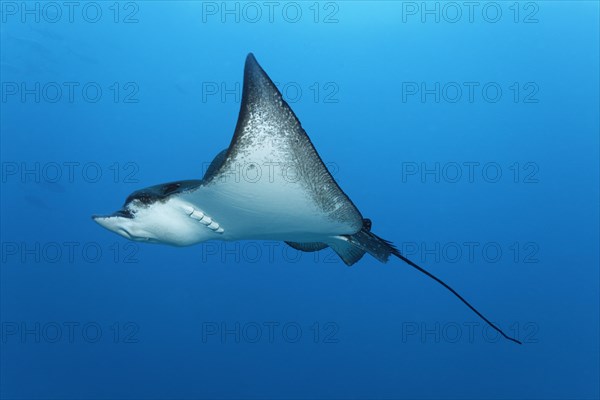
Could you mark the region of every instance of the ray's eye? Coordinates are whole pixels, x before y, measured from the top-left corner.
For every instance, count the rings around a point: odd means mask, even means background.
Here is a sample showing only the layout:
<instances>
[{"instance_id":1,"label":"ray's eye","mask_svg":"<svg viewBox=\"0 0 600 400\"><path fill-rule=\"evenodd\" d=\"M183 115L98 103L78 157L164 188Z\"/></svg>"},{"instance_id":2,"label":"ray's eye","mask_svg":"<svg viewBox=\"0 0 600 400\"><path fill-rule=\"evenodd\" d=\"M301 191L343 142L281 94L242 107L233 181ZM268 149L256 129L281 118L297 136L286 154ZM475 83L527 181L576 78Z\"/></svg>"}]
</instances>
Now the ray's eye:
<instances>
[{"instance_id":1,"label":"ray's eye","mask_svg":"<svg viewBox=\"0 0 600 400\"><path fill-rule=\"evenodd\" d=\"M140 201L142 204L147 205L151 203L152 202L152 198L150 195L143 193L145 194L141 194L135 198Z\"/></svg>"}]
</instances>

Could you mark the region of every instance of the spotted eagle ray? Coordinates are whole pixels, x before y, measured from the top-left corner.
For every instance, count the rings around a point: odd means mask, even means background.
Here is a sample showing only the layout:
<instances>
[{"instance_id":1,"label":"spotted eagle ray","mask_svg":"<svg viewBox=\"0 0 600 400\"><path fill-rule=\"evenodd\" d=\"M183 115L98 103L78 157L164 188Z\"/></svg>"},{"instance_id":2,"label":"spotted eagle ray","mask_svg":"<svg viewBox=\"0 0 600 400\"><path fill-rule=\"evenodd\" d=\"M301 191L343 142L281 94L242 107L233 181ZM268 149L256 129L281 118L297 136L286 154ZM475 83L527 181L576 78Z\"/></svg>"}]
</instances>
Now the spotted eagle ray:
<instances>
[{"instance_id":1,"label":"spotted eagle ray","mask_svg":"<svg viewBox=\"0 0 600 400\"><path fill-rule=\"evenodd\" d=\"M392 243L371 232L371 221L363 217L356 206L338 185L326 167L296 116L272 81L250 53L246 58L241 106L233 138L228 148L217 154L201 180L184 180L154 186L136 191L127 198L123 207L109 216L92 216L98 224L130 240L186 246L210 240L269 240L284 241L293 248L307 253L331 247L347 265L351 266L367 253L384 263L393 255L443 285L488 324L508 340L521 344L518 340L508 336L446 283L402 255ZM241 167L247 172L241 180L239 172Z\"/></svg>"}]
</instances>

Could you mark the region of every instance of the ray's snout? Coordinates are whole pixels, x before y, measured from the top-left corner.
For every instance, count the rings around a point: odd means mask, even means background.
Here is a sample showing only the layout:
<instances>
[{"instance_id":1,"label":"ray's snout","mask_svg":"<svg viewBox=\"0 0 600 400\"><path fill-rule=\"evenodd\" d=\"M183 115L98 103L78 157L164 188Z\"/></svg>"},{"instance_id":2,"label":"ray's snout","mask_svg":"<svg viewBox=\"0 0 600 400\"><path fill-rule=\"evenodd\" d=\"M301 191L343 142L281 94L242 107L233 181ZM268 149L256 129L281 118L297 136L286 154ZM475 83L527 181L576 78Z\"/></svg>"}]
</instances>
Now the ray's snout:
<instances>
[{"instance_id":1,"label":"ray's snout","mask_svg":"<svg viewBox=\"0 0 600 400\"><path fill-rule=\"evenodd\" d=\"M103 227L112 230L111 227L114 226L114 225L116 221L112 221L110 220L114 218L112 215L93 215L92 218L94 221Z\"/></svg>"},{"instance_id":2,"label":"ray's snout","mask_svg":"<svg viewBox=\"0 0 600 400\"><path fill-rule=\"evenodd\" d=\"M127 217L119 214L120 212L113 213L115 214L105 216L93 215L92 218L96 223L110 231L114 232L128 239L133 239L127 228L127 222L131 220L131 217Z\"/></svg>"},{"instance_id":3,"label":"ray's snout","mask_svg":"<svg viewBox=\"0 0 600 400\"><path fill-rule=\"evenodd\" d=\"M128 221L133 219L133 215L130 210L125 209L121 209L112 214L108 215L93 215L92 219L101 226L111 231L116 232L124 236L128 237L130 235L123 235L122 230L123 225Z\"/></svg>"},{"instance_id":4,"label":"ray's snout","mask_svg":"<svg viewBox=\"0 0 600 400\"><path fill-rule=\"evenodd\" d=\"M125 218L132 219L133 219L134 216L132 212L128 209L124 208L117 211L110 215L94 215L93 214L92 219L98 223L103 226L111 219Z\"/></svg>"}]
</instances>

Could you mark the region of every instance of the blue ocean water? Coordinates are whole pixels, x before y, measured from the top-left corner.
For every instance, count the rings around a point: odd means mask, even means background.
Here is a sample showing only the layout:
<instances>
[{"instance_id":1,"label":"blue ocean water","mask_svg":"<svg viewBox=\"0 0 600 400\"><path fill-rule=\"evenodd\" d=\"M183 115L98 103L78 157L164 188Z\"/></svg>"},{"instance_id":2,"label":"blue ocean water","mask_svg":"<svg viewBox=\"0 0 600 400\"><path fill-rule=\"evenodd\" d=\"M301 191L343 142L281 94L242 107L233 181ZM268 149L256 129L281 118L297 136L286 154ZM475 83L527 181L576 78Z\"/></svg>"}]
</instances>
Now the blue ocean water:
<instances>
[{"instance_id":1,"label":"blue ocean water","mask_svg":"<svg viewBox=\"0 0 600 400\"><path fill-rule=\"evenodd\" d=\"M3 399L344 398L512 399L523 398L599 398L599 7L594 1L450 2L351 1L245 2L148 1L116 2L1 2L0 6L1 86L1 192L0 395ZM524 342L520 346L504 340L441 286L395 258L383 265L368 255L348 269L331 250L302 254L278 242L210 243L184 248L130 242L96 225L89 216L116 211L131 192L154 184L201 177L214 155L228 146L238 118L244 59L252 51L291 105L334 177L380 236L394 242L404 254L450 284L506 332Z\"/></svg>"}]
</instances>

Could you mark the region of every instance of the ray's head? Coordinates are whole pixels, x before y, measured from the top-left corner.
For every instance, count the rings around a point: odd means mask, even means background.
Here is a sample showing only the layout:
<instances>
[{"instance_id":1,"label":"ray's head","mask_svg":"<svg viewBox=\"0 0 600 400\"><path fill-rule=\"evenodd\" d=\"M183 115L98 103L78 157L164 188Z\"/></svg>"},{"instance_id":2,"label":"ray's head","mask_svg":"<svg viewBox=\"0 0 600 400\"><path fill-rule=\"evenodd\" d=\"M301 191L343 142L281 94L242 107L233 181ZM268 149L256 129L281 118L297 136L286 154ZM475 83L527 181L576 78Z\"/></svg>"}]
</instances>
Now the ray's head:
<instances>
[{"instance_id":1,"label":"ray's head","mask_svg":"<svg viewBox=\"0 0 600 400\"><path fill-rule=\"evenodd\" d=\"M130 240L154 243L162 243L176 245L187 245L182 237L185 233L185 226L187 222L182 204L177 195L191 190L197 186L197 181L180 181L171 183L154 186L137 191L128 196L122 208L109 215L95 215L91 218L103 227Z\"/></svg>"}]
</instances>

